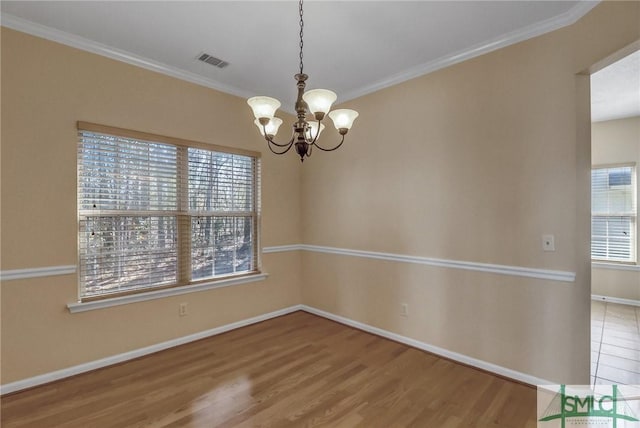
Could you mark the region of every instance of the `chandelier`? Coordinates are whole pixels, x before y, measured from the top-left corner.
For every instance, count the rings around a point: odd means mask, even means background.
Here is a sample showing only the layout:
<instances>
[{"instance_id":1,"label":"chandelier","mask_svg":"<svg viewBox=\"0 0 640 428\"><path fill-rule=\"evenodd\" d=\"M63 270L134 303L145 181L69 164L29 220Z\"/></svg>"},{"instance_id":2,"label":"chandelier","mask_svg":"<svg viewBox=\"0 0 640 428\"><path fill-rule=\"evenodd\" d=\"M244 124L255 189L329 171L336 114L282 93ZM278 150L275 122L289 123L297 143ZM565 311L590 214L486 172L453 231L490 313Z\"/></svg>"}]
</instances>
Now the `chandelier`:
<instances>
[{"instance_id":1,"label":"chandelier","mask_svg":"<svg viewBox=\"0 0 640 428\"><path fill-rule=\"evenodd\" d=\"M358 115L356 111L349 109L339 109L330 111L332 104L337 100L337 95L332 91L324 89L315 89L304 92L308 76L303 71L303 31L304 27L303 14L303 0L299 0L300 51L299 55L300 61L300 72L294 76L297 82L298 93L295 105L297 120L293 125L293 132L290 140L286 143L277 143L274 139L282 122L280 118L275 117L276 110L282 105L277 99L264 96L251 97L247 102L252 109L255 117L254 122L267 142L270 150L274 153L280 155L287 153L294 146L297 153L300 157L301 161L310 156L314 147L324 151L332 151L338 149L343 143L346 135ZM327 148L320 146L317 141L325 126L322 122L326 115L330 117L341 138L340 142L333 147ZM314 120L306 121L307 113L313 115Z\"/></svg>"}]
</instances>

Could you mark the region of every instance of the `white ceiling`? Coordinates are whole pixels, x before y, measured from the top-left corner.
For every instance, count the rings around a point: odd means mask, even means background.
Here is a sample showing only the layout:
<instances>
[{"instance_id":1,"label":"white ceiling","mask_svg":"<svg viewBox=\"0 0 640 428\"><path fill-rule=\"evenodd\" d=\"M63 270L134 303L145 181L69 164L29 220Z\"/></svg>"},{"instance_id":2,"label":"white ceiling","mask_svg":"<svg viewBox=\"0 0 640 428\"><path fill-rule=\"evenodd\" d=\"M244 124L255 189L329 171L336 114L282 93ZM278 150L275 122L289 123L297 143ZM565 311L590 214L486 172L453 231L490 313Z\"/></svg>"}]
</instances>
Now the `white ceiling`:
<instances>
[{"instance_id":1,"label":"white ceiling","mask_svg":"<svg viewBox=\"0 0 640 428\"><path fill-rule=\"evenodd\" d=\"M591 80L591 98L592 102L591 109L592 121L603 121L636 116L640 116L640 51L636 51L592 75Z\"/></svg>"},{"instance_id":2,"label":"white ceiling","mask_svg":"<svg viewBox=\"0 0 640 428\"><path fill-rule=\"evenodd\" d=\"M280 99L288 110L292 110L295 93L294 75L298 70L298 5L292 1L219 1L177 2L155 1L132 2L90 1L3 1L0 5L3 25L240 96L268 95ZM573 23L596 5L596 1L309 1L304 6L305 27L304 48L305 72L310 75L307 88L328 88L338 93L339 103L490 51ZM229 62L229 66L221 70L195 60L202 51Z\"/></svg>"}]
</instances>

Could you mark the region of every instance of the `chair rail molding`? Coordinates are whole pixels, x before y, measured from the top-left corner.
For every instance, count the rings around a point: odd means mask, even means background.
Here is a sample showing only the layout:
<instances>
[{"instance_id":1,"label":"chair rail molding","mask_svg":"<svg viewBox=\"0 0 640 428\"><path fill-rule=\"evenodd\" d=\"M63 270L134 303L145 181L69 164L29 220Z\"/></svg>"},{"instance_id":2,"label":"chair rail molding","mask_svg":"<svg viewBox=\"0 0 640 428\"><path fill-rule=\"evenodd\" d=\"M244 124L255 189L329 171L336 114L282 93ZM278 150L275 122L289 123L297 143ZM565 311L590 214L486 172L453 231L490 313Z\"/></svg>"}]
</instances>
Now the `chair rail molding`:
<instances>
[{"instance_id":1,"label":"chair rail molding","mask_svg":"<svg viewBox=\"0 0 640 428\"><path fill-rule=\"evenodd\" d=\"M37 268L31 268L8 270L0 271L0 280L4 281L40 277L74 274L77 269L76 265L63 265L59 266L53 266Z\"/></svg>"},{"instance_id":2,"label":"chair rail molding","mask_svg":"<svg viewBox=\"0 0 640 428\"><path fill-rule=\"evenodd\" d=\"M301 250L305 251L358 257L424 265L489 273L514 276L573 283L576 277L576 273L572 272L525 267L482 263L416 256L391 253L349 249L315 245L300 244L267 247L263 248L263 253L272 253Z\"/></svg>"}]
</instances>

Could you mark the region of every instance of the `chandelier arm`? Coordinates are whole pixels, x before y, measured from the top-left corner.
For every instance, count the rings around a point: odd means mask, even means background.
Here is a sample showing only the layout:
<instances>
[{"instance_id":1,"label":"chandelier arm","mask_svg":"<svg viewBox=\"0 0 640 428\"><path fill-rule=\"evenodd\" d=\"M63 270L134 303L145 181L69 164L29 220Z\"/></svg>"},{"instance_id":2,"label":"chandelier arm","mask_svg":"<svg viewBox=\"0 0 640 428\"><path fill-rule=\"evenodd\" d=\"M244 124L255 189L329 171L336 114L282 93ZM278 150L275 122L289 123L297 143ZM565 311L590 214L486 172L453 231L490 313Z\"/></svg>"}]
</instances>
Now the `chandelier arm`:
<instances>
[{"instance_id":1,"label":"chandelier arm","mask_svg":"<svg viewBox=\"0 0 640 428\"><path fill-rule=\"evenodd\" d=\"M342 137L340 143L336 146L332 148L328 149L321 147L316 143L312 144L319 149L326 152L337 150L343 143L345 138L345 135L342 135Z\"/></svg>"},{"instance_id":2,"label":"chandelier arm","mask_svg":"<svg viewBox=\"0 0 640 428\"><path fill-rule=\"evenodd\" d=\"M286 147L291 146L294 140L295 136L295 134L291 137L290 141L284 144L280 144L276 142L272 139L268 137L268 135L266 131L266 127L267 126L263 125L263 130L265 137L266 140L270 143L276 146L281 147Z\"/></svg>"},{"instance_id":3,"label":"chandelier arm","mask_svg":"<svg viewBox=\"0 0 640 428\"><path fill-rule=\"evenodd\" d=\"M277 155L281 155L286 153L290 150L293 145L293 138L292 141L287 145L288 144L283 145L279 145L268 139L267 138L268 146L271 152ZM271 144L273 144L280 147L285 147L287 148L280 152L278 151L274 150Z\"/></svg>"},{"instance_id":4,"label":"chandelier arm","mask_svg":"<svg viewBox=\"0 0 640 428\"><path fill-rule=\"evenodd\" d=\"M281 147L288 147L292 144L293 140L293 139L289 141L290 142L284 144L280 144L268 138L266 138L267 142L274 145L274 146Z\"/></svg>"},{"instance_id":5,"label":"chandelier arm","mask_svg":"<svg viewBox=\"0 0 640 428\"><path fill-rule=\"evenodd\" d=\"M318 139L320 132L321 120L317 120L317 130L316 134L313 139L309 144L312 145L316 144L316 140Z\"/></svg>"}]
</instances>

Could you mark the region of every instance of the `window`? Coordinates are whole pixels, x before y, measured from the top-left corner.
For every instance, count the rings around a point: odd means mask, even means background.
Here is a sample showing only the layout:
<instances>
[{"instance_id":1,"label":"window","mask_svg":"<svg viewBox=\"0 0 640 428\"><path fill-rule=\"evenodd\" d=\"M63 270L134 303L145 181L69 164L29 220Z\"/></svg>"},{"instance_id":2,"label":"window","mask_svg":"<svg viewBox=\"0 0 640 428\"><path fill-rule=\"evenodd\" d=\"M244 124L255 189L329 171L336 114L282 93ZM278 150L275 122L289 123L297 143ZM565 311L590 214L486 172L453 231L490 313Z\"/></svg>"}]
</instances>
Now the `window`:
<instances>
[{"instance_id":1,"label":"window","mask_svg":"<svg viewBox=\"0 0 640 428\"><path fill-rule=\"evenodd\" d=\"M259 271L258 255L259 193L258 179L259 159L256 153L227 149L86 123L79 123L78 174L79 274L81 298L90 298L162 287L185 285Z\"/></svg>"},{"instance_id":2,"label":"window","mask_svg":"<svg viewBox=\"0 0 640 428\"><path fill-rule=\"evenodd\" d=\"M636 263L636 167L628 166L600 167L592 168L592 228L591 232L592 240L591 251L593 260Z\"/></svg>"}]
</instances>

